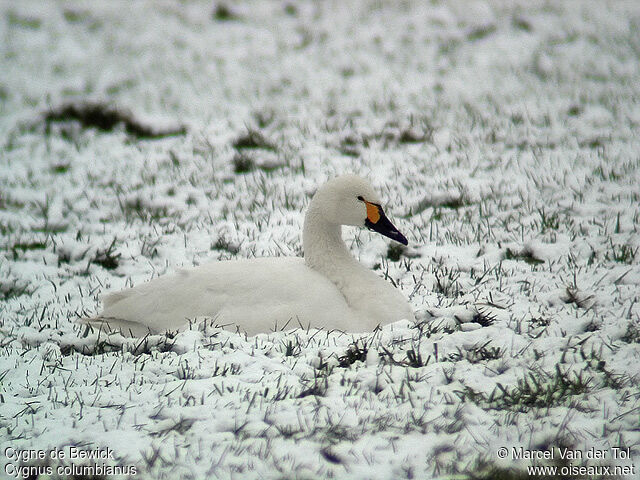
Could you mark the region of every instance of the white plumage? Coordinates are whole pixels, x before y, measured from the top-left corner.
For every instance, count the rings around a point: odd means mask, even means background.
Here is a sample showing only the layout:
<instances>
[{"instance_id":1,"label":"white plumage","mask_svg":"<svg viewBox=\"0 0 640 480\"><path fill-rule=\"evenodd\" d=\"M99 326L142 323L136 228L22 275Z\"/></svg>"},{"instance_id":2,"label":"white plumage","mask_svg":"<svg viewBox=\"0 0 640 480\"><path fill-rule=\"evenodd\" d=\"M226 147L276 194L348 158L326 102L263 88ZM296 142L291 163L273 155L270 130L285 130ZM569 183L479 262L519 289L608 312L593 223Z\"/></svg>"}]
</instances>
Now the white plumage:
<instances>
[{"instance_id":1,"label":"white plumage","mask_svg":"<svg viewBox=\"0 0 640 480\"><path fill-rule=\"evenodd\" d=\"M96 326L105 325L135 336L182 329L192 320L207 317L228 328L238 328L250 335L282 328L308 327L353 332L369 331L380 325L403 319L415 319L404 296L391 285L361 265L349 253L341 237L341 225L367 226L406 245L406 240L387 219L371 186L364 180L354 175L346 175L332 180L319 189L311 201L306 214L303 234L304 258L280 257L214 262L193 268L182 269L133 288L107 295L104 300L104 310L97 317L81 320Z\"/></svg>"}]
</instances>

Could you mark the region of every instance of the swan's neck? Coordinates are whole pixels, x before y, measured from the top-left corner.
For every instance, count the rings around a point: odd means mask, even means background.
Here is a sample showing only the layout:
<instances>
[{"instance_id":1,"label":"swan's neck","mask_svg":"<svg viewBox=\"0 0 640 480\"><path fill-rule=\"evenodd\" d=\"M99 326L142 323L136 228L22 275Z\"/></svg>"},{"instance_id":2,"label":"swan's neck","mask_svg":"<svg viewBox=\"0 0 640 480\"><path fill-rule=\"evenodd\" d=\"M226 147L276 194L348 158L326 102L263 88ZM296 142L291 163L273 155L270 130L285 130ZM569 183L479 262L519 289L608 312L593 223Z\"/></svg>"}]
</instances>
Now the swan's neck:
<instances>
[{"instance_id":1,"label":"swan's neck","mask_svg":"<svg viewBox=\"0 0 640 480\"><path fill-rule=\"evenodd\" d=\"M327 222L312 201L307 212L305 219L303 233L304 258L306 265L323 274L341 289L345 282L349 282L351 276L363 268L350 254L341 236L341 226Z\"/></svg>"}]
</instances>

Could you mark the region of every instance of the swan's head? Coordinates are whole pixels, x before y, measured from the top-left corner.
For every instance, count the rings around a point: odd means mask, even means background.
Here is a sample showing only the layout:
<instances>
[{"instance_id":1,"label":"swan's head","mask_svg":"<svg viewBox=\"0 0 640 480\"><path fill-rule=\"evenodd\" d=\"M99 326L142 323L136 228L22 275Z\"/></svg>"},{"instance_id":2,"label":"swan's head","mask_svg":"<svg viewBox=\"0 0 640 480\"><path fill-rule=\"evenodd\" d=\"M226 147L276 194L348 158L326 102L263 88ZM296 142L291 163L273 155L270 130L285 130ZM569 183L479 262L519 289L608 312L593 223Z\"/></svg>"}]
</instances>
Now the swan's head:
<instances>
[{"instance_id":1,"label":"swan's head","mask_svg":"<svg viewBox=\"0 0 640 480\"><path fill-rule=\"evenodd\" d=\"M340 225L365 226L379 233L407 246L407 240L387 218L382 208L380 198L369 183L358 176L349 174L332 179L319 189L315 195L313 201L318 207L325 220L330 223Z\"/></svg>"}]
</instances>

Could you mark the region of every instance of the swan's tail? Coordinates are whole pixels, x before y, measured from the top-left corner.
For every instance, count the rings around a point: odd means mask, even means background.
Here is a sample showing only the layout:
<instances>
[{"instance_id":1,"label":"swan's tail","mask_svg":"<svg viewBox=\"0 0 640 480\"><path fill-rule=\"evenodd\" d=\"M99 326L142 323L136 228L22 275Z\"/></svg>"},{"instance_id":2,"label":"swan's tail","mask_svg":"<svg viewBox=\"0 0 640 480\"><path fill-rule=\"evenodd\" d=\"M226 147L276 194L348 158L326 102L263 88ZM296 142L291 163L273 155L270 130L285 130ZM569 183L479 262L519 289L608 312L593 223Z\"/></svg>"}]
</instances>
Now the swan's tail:
<instances>
[{"instance_id":1,"label":"swan's tail","mask_svg":"<svg viewBox=\"0 0 640 480\"><path fill-rule=\"evenodd\" d=\"M126 337L143 337L151 333L148 327L139 323L112 317L108 317L96 316L98 317L84 318L77 319L77 324L86 325L88 329L92 330L101 331L107 333L113 333L117 332Z\"/></svg>"}]
</instances>

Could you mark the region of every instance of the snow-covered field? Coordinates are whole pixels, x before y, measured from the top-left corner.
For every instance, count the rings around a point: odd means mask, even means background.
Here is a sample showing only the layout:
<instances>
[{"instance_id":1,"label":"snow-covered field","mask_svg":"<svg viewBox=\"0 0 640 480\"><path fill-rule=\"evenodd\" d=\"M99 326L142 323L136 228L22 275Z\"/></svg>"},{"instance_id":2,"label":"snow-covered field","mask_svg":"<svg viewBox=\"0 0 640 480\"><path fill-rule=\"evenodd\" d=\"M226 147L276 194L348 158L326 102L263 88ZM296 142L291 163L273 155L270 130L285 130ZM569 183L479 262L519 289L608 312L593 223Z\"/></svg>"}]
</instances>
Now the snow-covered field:
<instances>
[{"instance_id":1,"label":"snow-covered field","mask_svg":"<svg viewBox=\"0 0 640 480\"><path fill-rule=\"evenodd\" d=\"M637 478L640 461L640 9L638 2L259 1L213 5L210 1L1 1L0 39L0 477L16 476L34 468L88 466L74 478L118 471L138 478L339 479L464 478L530 478L523 469L537 461L513 459L512 447L555 452L554 466L628 466L619 478ZM88 332L74 325L74 318L99 312L102 293L138 284L176 268L212 260L302 253L300 233L305 208L316 187L343 171L367 176L380 191L390 217L411 242L406 250L367 230L345 229L344 238L360 261L400 287L417 311L419 324L394 323L368 335L299 330L247 337L203 324L176 336L152 336L142 341ZM74 447L101 453L106 459L52 458ZM563 447L585 453L582 459L559 459ZM589 448L604 452L604 459L587 459ZM614 458L615 448L628 449L630 458ZM579 478L608 478L592 470Z\"/></svg>"}]
</instances>

